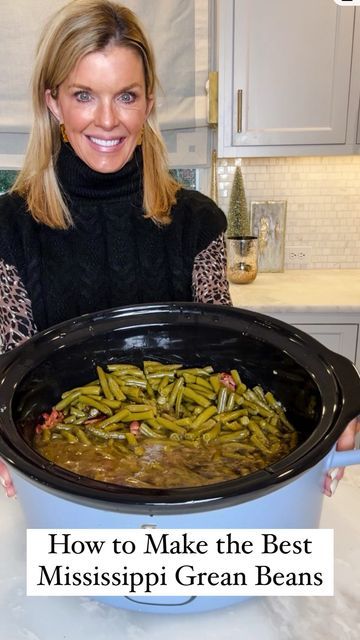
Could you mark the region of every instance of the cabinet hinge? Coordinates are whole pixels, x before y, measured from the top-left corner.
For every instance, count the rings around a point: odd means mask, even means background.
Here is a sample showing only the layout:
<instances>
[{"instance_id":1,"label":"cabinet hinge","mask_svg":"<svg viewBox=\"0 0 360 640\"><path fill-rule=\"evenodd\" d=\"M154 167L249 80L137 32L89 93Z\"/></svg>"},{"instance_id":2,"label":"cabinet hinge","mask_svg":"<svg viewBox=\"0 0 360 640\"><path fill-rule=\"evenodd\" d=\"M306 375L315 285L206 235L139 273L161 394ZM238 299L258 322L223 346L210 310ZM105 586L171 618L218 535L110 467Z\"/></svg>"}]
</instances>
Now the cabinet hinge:
<instances>
[{"instance_id":1,"label":"cabinet hinge","mask_svg":"<svg viewBox=\"0 0 360 640\"><path fill-rule=\"evenodd\" d=\"M212 127L216 127L218 123L218 71L210 71L208 77L206 84L207 97L208 113L208 124Z\"/></svg>"}]
</instances>

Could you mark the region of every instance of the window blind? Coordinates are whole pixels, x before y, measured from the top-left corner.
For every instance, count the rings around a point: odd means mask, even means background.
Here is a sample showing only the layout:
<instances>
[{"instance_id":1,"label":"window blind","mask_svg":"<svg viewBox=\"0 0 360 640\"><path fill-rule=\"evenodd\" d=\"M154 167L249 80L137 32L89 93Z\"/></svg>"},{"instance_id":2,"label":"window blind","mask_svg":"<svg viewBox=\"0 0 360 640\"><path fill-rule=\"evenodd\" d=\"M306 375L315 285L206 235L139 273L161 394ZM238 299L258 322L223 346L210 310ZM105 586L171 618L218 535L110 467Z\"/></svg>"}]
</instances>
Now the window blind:
<instances>
[{"instance_id":1,"label":"window blind","mask_svg":"<svg viewBox=\"0 0 360 640\"><path fill-rule=\"evenodd\" d=\"M168 149L170 164L174 167L205 166L209 164L209 133L207 123L207 101L205 87L209 69L210 50L209 43L211 6L212 0L126 0L121 3L133 10L139 17L154 46L161 89L158 94L158 113L160 126ZM0 155L8 154L19 156L24 153L31 121L29 82L34 58L34 52L40 31L50 14L65 4L65 0L0 0L1 15L0 26L0 37L2 54L0 58Z\"/></svg>"}]
</instances>

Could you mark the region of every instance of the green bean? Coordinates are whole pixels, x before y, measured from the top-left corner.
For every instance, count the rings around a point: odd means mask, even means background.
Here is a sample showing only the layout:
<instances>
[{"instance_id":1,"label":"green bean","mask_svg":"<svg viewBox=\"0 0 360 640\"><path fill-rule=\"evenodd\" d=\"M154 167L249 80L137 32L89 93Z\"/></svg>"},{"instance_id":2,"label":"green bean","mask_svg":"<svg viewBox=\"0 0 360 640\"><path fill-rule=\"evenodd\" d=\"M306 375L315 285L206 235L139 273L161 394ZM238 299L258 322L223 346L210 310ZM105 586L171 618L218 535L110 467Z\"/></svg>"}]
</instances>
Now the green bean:
<instances>
[{"instance_id":1,"label":"green bean","mask_svg":"<svg viewBox=\"0 0 360 640\"><path fill-rule=\"evenodd\" d=\"M249 418L246 416L242 416L240 419L232 422L227 421L223 423L224 430L229 431L227 430L234 431L235 431L244 426L247 426L249 423Z\"/></svg>"},{"instance_id":2,"label":"green bean","mask_svg":"<svg viewBox=\"0 0 360 640\"><path fill-rule=\"evenodd\" d=\"M150 383L148 382L146 386L146 391L147 393L150 397L151 398L155 399L155 394L153 389Z\"/></svg>"},{"instance_id":3,"label":"green bean","mask_svg":"<svg viewBox=\"0 0 360 640\"><path fill-rule=\"evenodd\" d=\"M218 394L217 407L217 412L220 413L224 412L226 407L227 399L227 391L226 387L222 385L219 390Z\"/></svg>"},{"instance_id":4,"label":"green bean","mask_svg":"<svg viewBox=\"0 0 360 640\"><path fill-rule=\"evenodd\" d=\"M208 443L212 440L216 439L218 437L220 430L221 427L219 423L216 423L211 429L202 435L204 442Z\"/></svg>"},{"instance_id":5,"label":"green bean","mask_svg":"<svg viewBox=\"0 0 360 640\"><path fill-rule=\"evenodd\" d=\"M121 422L124 418L130 415L130 413L127 408L124 408L119 411L111 416L97 423L97 428L103 428L115 423Z\"/></svg>"},{"instance_id":6,"label":"green bean","mask_svg":"<svg viewBox=\"0 0 360 640\"><path fill-rule=\"evenodd\" d=\"M161 390L161 394L160 395L166 398L169 396L175 384L174 380L173 382L171 382Z\"/></svg>"},{"instance_id":7,"label":"green bean","mask_svg":"<svg viewBox=\"0 0 360 640\"><path fill-rule=\"evenodd\" d=\"M135 387L139 387L145 389L146 389L147 383L145 379L142 379L138 377L128 376L124 376L123 381L126 386ZM122 389L123 391L123 386Z\"/></svg>"},{"instance_id":8,"label":"green bean","mask_svg":"<svg viewBox=\"0 0 360 640\"><path fill-rule=\"evenodd\" d=\"M63 413L58 416L59 422L45 424L45 428L35 435L41 454L45 455L54 440L53 460L58 463L58 447L66 447L66 451L73 450L78 474L82 456L103 456L116 464L112 471L101 470L97 458L91 473L93 478L111 482L115 476L128 486L162 486L160 478L164 472L164 478L182 476L181 484L169 484L164 486L178 486L221 481L248 474L266 466L297 447L297 433L287 419L284 409L271 392L265 392L259 384L251 389L246 387L237 370L231 369L229 373L214 372L211 366L185 368L179 363L166 364L153 360L145 360L141 368L129 363L112 363L105 367L97 366L98 379L86 384L64 392L55 408ZM165 456L172 451L175 457L170 463L152 460L153 452ZM221 382L225 375L230 375L236 386L234 391Z\"/></svg>"},{"instance_id":9,"label":"green bean","mask_svg":"<svg viewBox=\"0 0 360 640\"><path fill-rule=\"evenodd\" d=\"M273 434L273 435L278 436L279 432L279 428L274 426L265 420L263 419L258 422L259 426L262 429ZM253 420L255 420L256 416L255 417L254 415Z\"/></svg>"},{"instance_id":10,"label":"green bean","mask_svg":"<svg viewBox=\"0 0 360 640\"><path fill-rule=\"evenodd\" d=\"M231 368L230 373L236 385L237 386L242 385L242 382L239 374L237 370L236 369L232 369Z\"/></svg>"},{"instance_id":11,"label":"green bean","mask_svg":"<svg viewBox=\"0 0 360 640\"><path fill-rule=\"evenodd\" d=\"M78 428L74 428L74 432L78 439L78 440L84 444L91 445L91 441L87 436L86 434L81 428L77 427Z\"/></svg>"},{"instance_id":12,"label":"green bean","mask_svg":"<svg viewBox=\"0 0 360 640\"><path fill-rule=\"evenodd\" d=\"M43 429L41 435L41 442L44 443L49 442L51 439L52 435L49 429Z\"/></svg>"},{"instance_id":13,"label":"green bean","mask_svg":"<svg viewBox=\"0 0 360 640\"><path fill-rule=\"evenodd\" d=\"M246 429L242 429L244 430L235 431L229 434L220 435L216 440L220 443L224 443L233 441L237 441L246 439L249 435L249 431Z\"/></svg>"},{"instance_id":14,"label":"green bean","mask_svg":"<svg viewBox=\"0 0 360 640\"><path fill-rule=\"evenodd\" d=\"M244 397L251 402L252 402L257 406L259 407L259 414L260 412L260 408L262 411L261 415L265 416L266 417L271 417L272 414L273 416L273 410L272 410L260 399L259 398L252 390L248 389L247 390L244 394Z\"/></svg>"},{"instance_id":15,"label":"green bean","mask_svg":"<svg viewBox=\"0 0 360 640\"><path fill-rule=\"evenodd\" d=\"M216 398L216 394L213 390L207 389L203 387L193 383L190 383L187 388L192 389L192 390L210 400L214 400Z\"/></svg>"},{"instance_id":16,"label":"green bean","mask_svg":"<svg viewBox=\"0 0 360 640\"><path fill-rule=\"evenodd\" d=\"M125 400L126 396L125 395L122 391L116 379L116 377L109 374L107 380L108 380L108 384L111 391L116 400L121 401Z\"/></svg>"},{"instance_id":17,"label":"green bean","mask_svg":"<svg viewBox=\"0 0 360 640\"><path fill-rule=\"evenodd\" d=\"M274 409L278 414L280 418L280 419L286 427L290 430L294 430L293 426L289 423L281 406L275 399L272 393L268 391L265 395L265 397L270 406L274 408Z\"/></svg>"},{"instance_id":18,"label":"green bean","mask_svg":"<svg viewBox=\"0 0 360 640\"><path fill-rule=\"evenodd\" d=\"M202 425L205 422L209 419L215 414L217 413L217 408L214 406L210 406L206 408L196 417L192 424L192 428L195 429Z\"/></svg>"},{"instance_id":19,"label":"green bean","mask_svg":"<svg viewBox=\"0 0 360 640\"><path fill-rule=\"evenodd\" d=\"M131 364L108 364L107 367L108 371L114 372L115 376L117 374L122 375L127 373L131 373L132 375L136 375L138 374L142 376L143 376L143 373L141 369L135 365Z\"/></svg>"},{"instance_id":20,"label":"green bean","mask_svg":"<svg viewBox=\"0 0 360 640\"><path fill-rule=\"evenodd\" d=\"M168 403L169 407L173 407L176 401L177 397L178 394L180 390L184 385L184 380L181 376L174 384L174 385L168 398Z\"/></svg>"},{"instance_id":21,"label":"green bean","mask_svg":"<svg viewBox=\"0 0 360 640\"><path fill-rule=\"evenodd\" d=\"M256 437L262 441L263 442L267 442L267 439L263 432L255 421L250 419L248 425L248 426L252 433L256 435Z\"/></svg>"},{"instance_id":22,"label":"green bean","mask_svg":"<svg viewBox=\"0 0 360 640\"><path fill-rule=\"evenodd\" d=\"M254 433L252 433L250 437L250 441L259 449L265 454L268 455L272 454L271 453L271 449L264 443L262 439L258 438L258 436Z\"/></svg>"},{"instance_id":23,"label":"green bean","mask_svg":"<svg viewBox=\"0 0 360 640\"><path fill-rule=\"evenodd\" d=\"M113 409L117 409L120 408L121 404L121 401L117 400L112 400L105 398L104 397L101 401L109 407Z\"/></svg>"},{"instance_id":24,"label":"green bean","mask_svg":"<svg viewBox=\"0 0 360 640\"><path fill-rule=\"evenodd\" d=\"M182 374L184 373L188 374L192 374L196 376L209 376L214 371L212 366L207 366L203 368L186 368L182 370Z\"/></svg>"},{"instance_id":25,"label":"green bean","mask_svg":"<svg viewBox=\"0 0 360 640\"><path fill-rule=\"evenodd\" d=\"M182 364L163 364L156 361L145 361L143 362L144 370L147 372L166 371L170 372L175 371L178 369L182 368Z\"/></svg>"},{"instance_id":26,"label":"green bean","mask_svg":"<svg viewBox=\"0 0 360 640\"><path fill-rule=\"evenodd\" d=\"M181 442L182 446L193 448L199 448L200 446L200 440L198 439L196 440L182 440Z\"/></svg>"},{"instance_id":27,"label":"green bean","mask_svg":"<svg viewBox=\"0 0 360 640\"><path fill-rule=\"evenodd\" d=\"M219 392L221 383L220 382L220 378L219 374L214 374L216 375L212 375L209 377L209 381L215 393L218 393Z\"/></svg>"},{"instance_id":28,"label":"green bean","mask_svg":"<svg viewBox=\"0 0 360 640\"><path fill-rule=\"evenodd\" d=\"M160 426L177 433L182 436L185 432L185 429L182 427L176 424L175 422L163 417L158 416L156 420Z\"/></svg>"},{"instance_id":29,"label":"green bean","mask_svg":"<svg viewBox=\"0 0 360 640\"><path fill-rule=\"evenodd\" d=\"M157 419L153 418L151 418L146 421L155 431L163 432L163 428L157 421Z\"/></svg>"},{"instance_id":30,"label":"green bean","mask_svg":"<svg viewBox=\"0 0 360 640\"><path fill-rule=\"evenodd\" d=\"M179 426L190 427L192 426L192 419L189 417L185 417L181 418L177 418L176 421Z\"/></svg>"},{"instance_id":31,"label":"green bean","mask_svg":"<svg viewBox=\"0 0 360 640\"><path fill-rule=\"evenodd\" d=\"M126 432L125 435L125 437L128 443L131 447L136 447L138 444L137 440L135 435L130 432Z\"/></svg>"},{"instance_id":32,"label":"green bean","mask_svg":"<svg viewBox=\"0 0 360 640\"><path fill-rule=\"evenodd\" d=\"M124 424L122 423L116 422L114 423L113 423L104 427L100 427L106 432L109 432L122 430L123 432L124 428ZM93 425L96 426L98 425Z\"/></svg>"},{"instance_id":33,"label":"green bean","mask_svg":"<svg viewBox=\"0 0 360 640\"><path fill-rule=\"evenodd\" d=\"M208 380L210 379L199 376L196 376L195 379L195 384L198 386L202 387L207 390L211 392L215 391L214 390L212 386Z\"/></svg>"},{"instance_id":34,"label":"green bean","mask_svg":"<svg viewBox=\"0 0 360 640\"><path fill-rule=\"evenodd\" d=\"M96 369L104 396L109 400L113 400L115 398L114 397L109 387L109 386L106 373L104 371L101 366L97 366Z\"/></svg>"},{"instance_id":35,"label":"green bean","mask_svg":"<svg viewBox=\"0 0 360 640\"><path fill-rule=\"evenodd\" d=\"M184 386L181 386L178 390L175 403L175 413L177 418L179 418L181 414L182 405L183 391Z\"/></svg>"},{"instance_id":36,"label":"green bean","mask_svg":"<svg viewBox=\"0 0 360 640\"><path fill-rule=\"evenodd\" d=\"M177 373L179 373L183 378L186 383L195 383L196 381L196 376L193 374L187 373L182 371Z\"/></svg>"},{"instance_id":37,"label":"green bean","mask_svg":"<svg viewBox=\"0 0 360 640\"><path fill-rule=\"evenodd\" d=\"M127 409L130 413L136 413L146 411L154 411L154 408L152 404L137 404L125 403L124 405L123 403L123 408Z\"/></svg>"},{"instance_id":38,"label":"green bean","mask_svg":"<svg viewBox=\"0 0 360 640\"><path fill-rule=\"evenodd\" d=\"M205 422L201 425L194 429L190 432L187 432L184 437L190 440L199 439L199 436L207 431L208 431L213 428L216 424L215 420L211 418Z\"/></svg>"},{"instance_id":39,"label":"green bean","mask_svg":"<svg viewBox=\"0 0 360 640\"><path fill-rule=\"evenodd\" d=\"M259 413L260 407L254 403L250 401L245 399L242 404L243 407L246 407L249 413L250 414L255 415Z\"/></svg>"},{"instance_id":40,"label":"green bean","mask_svg":"<svg viewBox=\"0 0 360 640\"><path fill-rule=\"evenodd\" d=\"M101 429L99 429L90 425L86 425L86 428L89 432L98 437L105 440L110 439L114 439L125 440L125 434L117 432L107 432Z\"/></svg>"},{"instance_id":41,"label":"green bean","mask_svg":"<svg viewBox=\"0 0 360 640\"><path fill-rule=\"evenodd\" d=\"M101 395L102 389L101 391L100 385L90 384L92 385L83 385L85 386L75 388L62 394L62 398L66 398L67 397L71 394L75 392L77 392L80 394L94 395L97 396Z\"/></svg>"},{"instance_id":42,"label":"green bean","mask_svg":"<svg viewBox=\"0 0 360 640\"><path fill-rule=\"evenodd\" d=\"M160 379L160 382L157 388L158 392L161 392L162 389L166 387L169 383L169 376L166 375Z\"/></svg>"},{"instance_id":43,"label":"green bean","mask_svg":"<svg viewBox=\"0 0 360 640\"><path fill-rule=\"evenodd\" d=\"M235 395L235 403L238 405L243 405L244 401L244 397L236 392Z\"/></svg>"},{"instance_id":44,"label":"green bean","mask_svg":"<svg viewBox=\"0 0 360 640\"><path fill-rule=\"evenodd\" d=\"M121 420L124 422L129 422L146 420L151 419L154 417L154 412L151 410L147 410L149 411L145 411L134 413L130 413Z\"/></svg>"},{"instance_id":45,"label":"green bean","mask_svg":"<svg viewBox=\"0 0 360 640\"><path fill-rule=\"evenodd\" d=\"M102 413L106 415L112 415L112 411L110 407L109 407L104 403L93 398L89 396L84 395L80 395L78 399L82 403L86 406L91 406L97 409Z\"/></svg>"},{"instance_id":46,"label":"green bean","mask_svg":"<svg viewBox=\"0 0 360 640\"><path fill-rule=\"evenodd\" d=\"M151 438L159 439L163 439L163 437L161 434L157 433L150 428L152 427L148 426L145 422L140 423L139 431L145 436Z\"/></svg>"},{"instance_id":47,"label":"green bean","mask_svg":"<svg viewBox=\"0 0 360 640\"><path fill-rule=\"evenodd\" d=\"M93 395L98 396L96 395L101 395L101 390L100 385L96 385L92 384L94 385L86 385L82 387L78 387L77 390L88 395Z\"/></svg>"},{"instance_id":48,"label":"green bean","mask_svg":"<svg viewBox=\"0 0 360 640\"><path fill-rule=\"evenodd\" d=\"M147 376L146 376L148 380L154 380L166 378L168 379L171 378L175 378L175 372L163 371L159 371L148 373Z\"/></svg>"},{"instance_id":49,"label":"green bean","mask_svg":"<svg viewBox=\"0 0 360 640\"><path fill-rule=\"evenodd\" d=\"M200 394L187 387L184 387L183 392L183 397L192 400L197 404L202 406L203 407L207 407L211 404L209 400Z\"/></svg>"},{"instance_id":50,"label":"green bean","mask_svg":"<svg viewBox=\"0 0 360 640\"><path fill-rule=\"evenodd\" d=\"M51 428L51 432L61 431L64 430L71 431L73 427L72 426L71 424L60 423L56 423L56 424L52 430ZM49 431L50 433L50 429L45 431Z\"/></svg>"},{"instance_id":51,"label":"green bean","mask_svg":"<svg viewBox=\"0 0 360 640\"><path fill-rule=\"evenodd\" d=\"M70 409L70 413L75 416L78 417L87 417L86 413L84 411L80 410L74 406L71 406Z\"/></svg>"},{"instance_id":52,"label":"green bean","mask_svg":"<svg viewBox=\"0 0 360 640\"><path fill-rule=\"evenodd\" d=\"M138 387L134 387L126 385L122 385L121 388L127 399L133 400L137 402L141 396L141 389Z\"/></svg>"},{"instance_id":53,"label":"green bean","mask_svg":"<svg viewBox=\"0 0 360 640\"><path fill-rule=\"evenodd\" d=\"M227 403L226 405L226 409L227 411L231 411L234 407L235 403L235 394L234 392L230 392L228 395Z\"/></svg>"},{"instance_id":54,"label":"green bean","mask_svg":"<svg viewBox=\"0 0 360 640\"><path fill-rule=\"evenodd\" d=\"M78 399L80 397L81 393L80 391L75 391L70 393L64 398L55 405L55 409L59 411L60 411L72 404L74 400Z\"/></svg>"},{"instance_id":55,"label":"green bean","mask_svg":"<svg viewBox=\"0 0 360 640\"><path fill-rule=\"evenodd\" d=\"M66 430L62 431L62 437L69 442L73 443L78 442L78 438L70 431L64 431Z\"/></svg>"},{"instance_id":56,"label":"green bean","mask_svg":"<svg viewBox=\"0 0 360 640\"><path fill-rule=\"evenodd\" d=\"M257 395L259 399L263 401L265 404L266 406L267 402L265 396L265 394L261 386L260 385L256 385L258 386L253 387L252 391Z\"/></svg>"},{"instance_id":57,"label":"green bean","mask_svg":"<svg viewBox=\"0 0 360 640\"><path fill-rule=\"evenodd\" d=\"M242 416L246 416L247 414L248 413L246 409L235 409L237 410L229 411L225 411L219 414L218 415L216 419L223 421L221 422L226 422L235 420Z\"/></svg>"}]
</instances>

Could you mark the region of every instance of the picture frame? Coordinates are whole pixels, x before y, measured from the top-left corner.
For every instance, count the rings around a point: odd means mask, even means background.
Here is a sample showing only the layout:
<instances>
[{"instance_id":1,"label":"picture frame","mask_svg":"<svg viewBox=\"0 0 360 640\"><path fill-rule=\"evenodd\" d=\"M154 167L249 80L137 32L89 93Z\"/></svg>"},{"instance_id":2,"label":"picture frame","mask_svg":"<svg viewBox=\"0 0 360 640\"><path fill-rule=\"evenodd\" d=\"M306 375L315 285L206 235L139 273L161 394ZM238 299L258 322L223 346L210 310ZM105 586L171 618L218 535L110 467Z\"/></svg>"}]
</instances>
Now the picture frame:
<instances>
[{"instance_id":1,"label":"picture frame","mask_svg":"<svg viewBox=\"0 0 360 640\"><path fill-rule=\"evenodd\" d=\"M253 235L258 236L258 272L280 272L284 271L285 240L287 200L267 200L265 201L252 201L250 207L250 222Z\"/></svg>"}]
</instances>

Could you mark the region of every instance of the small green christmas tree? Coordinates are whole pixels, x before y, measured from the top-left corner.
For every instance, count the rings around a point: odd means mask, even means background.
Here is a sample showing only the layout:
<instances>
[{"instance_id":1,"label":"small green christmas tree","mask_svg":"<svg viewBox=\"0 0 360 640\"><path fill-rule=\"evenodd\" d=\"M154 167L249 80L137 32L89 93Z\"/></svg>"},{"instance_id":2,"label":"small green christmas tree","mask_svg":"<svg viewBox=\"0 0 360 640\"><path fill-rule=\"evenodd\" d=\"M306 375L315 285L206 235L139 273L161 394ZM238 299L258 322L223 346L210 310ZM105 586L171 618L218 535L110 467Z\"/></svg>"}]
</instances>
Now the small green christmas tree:
<instances>
[{"instance_id":1,"label":"small green christmas tree","mask_svg":"<svg viewBox=\"0 0 360 640\"><path fill-rule=\"evenodd\" d=\"M250 220L245 193L242 173L240 167L237 165L235 172L230 197L230 201L227 220L228 221L227 236L229 237L250 235Z\"/></svg>"}]
</instances>

